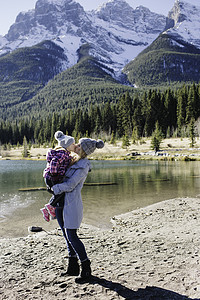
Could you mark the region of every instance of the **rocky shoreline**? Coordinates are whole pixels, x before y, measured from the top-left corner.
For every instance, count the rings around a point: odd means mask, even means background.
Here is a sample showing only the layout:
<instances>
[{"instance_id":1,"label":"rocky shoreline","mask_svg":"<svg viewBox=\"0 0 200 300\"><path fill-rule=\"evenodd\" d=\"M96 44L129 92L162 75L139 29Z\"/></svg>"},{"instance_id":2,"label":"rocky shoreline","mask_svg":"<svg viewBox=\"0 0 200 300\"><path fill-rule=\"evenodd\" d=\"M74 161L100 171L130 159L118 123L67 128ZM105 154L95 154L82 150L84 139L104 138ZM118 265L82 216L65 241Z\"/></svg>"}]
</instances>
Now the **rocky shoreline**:
<instances>
[{"instance_id":1,"label":"rocky shoreline","mask_svg":"<svg viewBox=\"0 0 200 300\"><path fill-rule=\"evenodd\" d=\"M55 299L59 300L64 299L99 299L103 300L124 299L139 299L143 300L154 299L160 300L187 299L200 299L200 270L199 259L200 237L200 198L180 198L165 201L118 216L112 218L113 228L105 230L83 224L78 233L83 240L92 263L93 276L89 282L82 284L77 284L74 277L60 277L61 272L66 269L67 259L67 252L65 243L59 229L48 232L31 233L26 237L1 239L1 253L0 260L1 266L0 299Z\"/></svg>"}]
</instances>

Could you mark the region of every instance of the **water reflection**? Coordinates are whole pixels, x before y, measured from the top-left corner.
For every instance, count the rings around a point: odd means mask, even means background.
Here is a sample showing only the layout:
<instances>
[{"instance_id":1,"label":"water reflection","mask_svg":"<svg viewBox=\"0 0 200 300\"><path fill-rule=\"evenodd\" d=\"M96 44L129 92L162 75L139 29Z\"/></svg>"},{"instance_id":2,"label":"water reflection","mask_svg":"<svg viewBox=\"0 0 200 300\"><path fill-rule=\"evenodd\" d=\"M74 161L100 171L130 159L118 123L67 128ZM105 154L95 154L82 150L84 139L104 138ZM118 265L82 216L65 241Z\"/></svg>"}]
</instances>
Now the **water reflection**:
<instances>
[{"instance_id":1,"label":"water reflection","mask_svg":"<svg viewBox=\"0 0 200 300\"><path fill-rule=\"evenodd\" d=\"M109 225L110 218L115 215L129 211L161 201L178 197L194 197L200 194L200 176L199 172L200 162L168 162L146 161L92 161L92 172L90 172L86 181L87 183L95 182L102 183L106 182L115 183L118 185L84 186L82 193L84 205L84 222L103 227ZM0 192L1 215L5 224L6 217L11 213L17 224L22 217L25 219L41 221L41 217L39 208L45 204L49 198L49 193L40 191L24 193L18 191L20 188L44 186L42 172L45 166L45 161L0 161L0 180L1 194ZM15 212L13 216L13 209Z\"/></svg>"},{"instance_id":2,"label":"water reflection","mask_svg":"<svg viewBox=\"0 0 200 300\"><path fill-rule=\"evenodd\" d=\"M137 208L146 206L160 201L178 197L183 197L188 196L193 197L199 194L199 166L200 166L199 162L140 162L95 162L93 171L88 177L87 181L91 182L95 180L99 182L116 182L118 186L109 186L96 188L92 191L91 187L84 187L83 191L84 205L86 213L86 219L93 223L99 218L101 225L113 215L126 212Z\"/></svg>"}]
</instances>

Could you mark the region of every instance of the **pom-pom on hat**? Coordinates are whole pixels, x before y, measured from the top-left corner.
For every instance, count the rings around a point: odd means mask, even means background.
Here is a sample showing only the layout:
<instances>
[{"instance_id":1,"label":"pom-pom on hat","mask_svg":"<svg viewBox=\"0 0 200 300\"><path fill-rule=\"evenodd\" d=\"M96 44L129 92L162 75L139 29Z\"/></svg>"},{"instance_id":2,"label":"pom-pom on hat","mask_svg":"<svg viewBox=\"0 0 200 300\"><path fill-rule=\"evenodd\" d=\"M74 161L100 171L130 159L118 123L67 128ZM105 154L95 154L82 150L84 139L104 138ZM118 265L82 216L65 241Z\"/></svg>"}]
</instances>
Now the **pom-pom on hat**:
<instances>
[{"instance_id":1,"label":"pom-pom on hat","mask_svg":"<svg viewBox=\"0 0 200 300\"><path fill-rule=\"evenodd\" d=\"M64 148L66 148L70 146L71 144L75 143L75 141L73 137L65 135L64 134L62 131L57 131L54 136L55 136L55 138L58 142L58 146L60 146Z\"/></svg>"},{"instance_id":2,"label":"pom-pom on hat","mask_svg":"<svg viewBox=\"0 0 200 300\"><path fill-rule=\"evenodd\" d=\"M85 138L81 138L79 141L80 144L82 148L86 154L87 155L89 155L94 152L96 148L100 148L99 149L104 147L104 142L101 140L97 140L97 141L93 139Z\"/></svg>"}]
</instances>

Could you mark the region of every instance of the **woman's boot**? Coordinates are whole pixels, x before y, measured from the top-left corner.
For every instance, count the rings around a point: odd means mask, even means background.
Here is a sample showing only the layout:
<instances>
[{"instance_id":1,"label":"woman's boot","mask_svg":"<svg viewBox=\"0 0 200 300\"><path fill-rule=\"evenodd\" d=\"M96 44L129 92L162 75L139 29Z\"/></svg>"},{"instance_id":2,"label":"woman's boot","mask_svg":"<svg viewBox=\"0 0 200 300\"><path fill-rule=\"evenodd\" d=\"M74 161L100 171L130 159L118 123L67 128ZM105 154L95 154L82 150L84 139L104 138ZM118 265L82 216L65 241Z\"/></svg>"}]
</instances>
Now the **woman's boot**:
<instances>
[{"instance_id":1,"label":"woman's boot","mask_svg":"<svg viewBox=\"0 0 200 300\"><path fill-rule=\"evenodd\" d=\"M89 259L86 260L81 263L82 270L81 273L80 277L81 275L81 278L86 279L90 277L91 275L91 266L90 268L91 263Z\"/></svg>"},{"instance_id":2,"label":"woman's boot","mask_svg":"<svg viewBox=\"0 0 200 300\"><path fill-rule=\"evenodd\" d=\"M72 276L78 276L80 271L80 266L79 266L77 257L69 257L69 259L68 268L66 272L61 273L61 276L67 276L65 275Z\"/></svg>"}]
</instances>

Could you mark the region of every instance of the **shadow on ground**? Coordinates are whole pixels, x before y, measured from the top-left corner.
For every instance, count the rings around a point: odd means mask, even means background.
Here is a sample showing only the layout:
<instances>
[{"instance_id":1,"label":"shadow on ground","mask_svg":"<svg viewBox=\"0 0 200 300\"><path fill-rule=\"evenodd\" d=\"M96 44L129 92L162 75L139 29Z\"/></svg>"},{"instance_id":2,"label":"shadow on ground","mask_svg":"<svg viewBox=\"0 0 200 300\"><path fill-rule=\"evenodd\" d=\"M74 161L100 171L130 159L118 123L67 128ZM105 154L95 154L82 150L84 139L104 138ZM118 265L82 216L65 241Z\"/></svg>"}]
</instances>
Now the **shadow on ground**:
<instances>
[{"instance_id":1,"label":"shadow on ground","mask_svg":"<svg viewBox=\"0 0 200 300\"><path fill-rule=\"evenodd\" d=\"M107 279L96 277L97 276L93 276L86 282L92 284L97 284L104 287L114 291L120 296L127 300L180 300L200 300L200 299L188 298L187 296L181 295L175 292L157 287L147 287L143 289L139 289L136 291L134 291L118 283L106 280ZM83 281L77 282L81 284L85 283L87 283Z\"/></svg>"}]
</instances>

